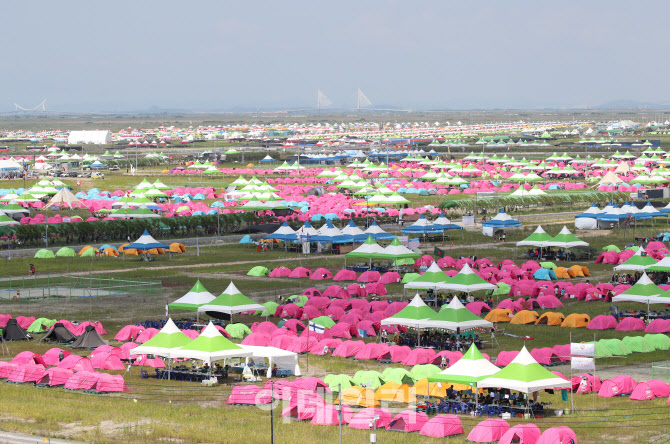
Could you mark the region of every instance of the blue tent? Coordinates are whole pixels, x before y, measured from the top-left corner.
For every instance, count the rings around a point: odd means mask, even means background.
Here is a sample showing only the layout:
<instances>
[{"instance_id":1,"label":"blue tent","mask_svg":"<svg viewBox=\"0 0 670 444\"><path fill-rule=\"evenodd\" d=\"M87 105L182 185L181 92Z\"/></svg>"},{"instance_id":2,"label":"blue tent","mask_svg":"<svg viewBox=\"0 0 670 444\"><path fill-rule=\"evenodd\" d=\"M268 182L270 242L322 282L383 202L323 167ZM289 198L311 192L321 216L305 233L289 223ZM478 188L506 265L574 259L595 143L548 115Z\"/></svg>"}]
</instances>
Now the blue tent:
<instances>
[{"instance_id":1,"label":"blue tent","mask_svg":"<svg viewBox=\"0 0 670 444\"><path fill-rule=\"evenodd\" d=\"M522 225L522 223L513 219L502 209L501 209L499 213L493 218L486 222L481 225L485 227L502 228L518 227Z\"/></svg>"},{"instance_id":2,"label":"blue tent","mask_svg":"<svg viewBox=\"0 0 670 444\"><path fill-rule=\"evenodd\" d=\"M558 278L557 277L554 271L549 269L539 268L533 275L533 277L537 280L555 280Z\"/></svg>"},{"instance_id":3,"label":"blue tent","mask_svg":"<svg viewBox=\"0 0 670 444\"><path fill-rule=\"evenodd\" d=\"M421 214L420 218L410 226L402 229L402 234L420 234L435 233L439 233L443 232L443 229L436 227L426 219L425 214Z\"/></svg>"},{"instance_id":4,"label":"blue tent","mask_svg":"<svg viewBox=\"0 0 670 444\"><path fill-rule=\"evenodd\" d=\"M147 250L156 248L169 249L169 247L157 241L151 236L146 229L141 237L136 241L127 246L126 248L132 248L145 251Z\"/></svg>"},{"instance_id":5,"label":"blue tent","mask_svg":"<svg viewBox=\"0 0 670 444\"><path fill-rule=\"evenodd\" d=\"M241 244L253 244L255 243L251 237L249 236L251 235L246 235L242 237L242 239L238 242Z\"/></svg>"},{"instance_id":6,"label":"blue tent","mask_svg":"<svg viewBox=\"0 0 670 444\"><path fill-rule=\"evenodd\" d=\"M274 232L263 238L266 240L277 239L283 241L297 241L297 236L295 232L289 225L286 221Z\"/></svg>"}]
</instances>

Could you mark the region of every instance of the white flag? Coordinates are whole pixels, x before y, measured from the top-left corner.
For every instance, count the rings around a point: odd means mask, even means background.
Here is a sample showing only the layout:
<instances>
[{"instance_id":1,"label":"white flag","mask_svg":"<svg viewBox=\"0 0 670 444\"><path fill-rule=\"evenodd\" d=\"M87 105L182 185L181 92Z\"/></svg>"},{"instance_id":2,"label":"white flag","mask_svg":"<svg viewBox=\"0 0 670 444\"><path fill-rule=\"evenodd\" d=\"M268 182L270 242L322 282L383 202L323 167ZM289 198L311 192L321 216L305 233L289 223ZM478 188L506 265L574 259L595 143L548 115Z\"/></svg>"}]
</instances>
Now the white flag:
<instances>
[{"instance_id":1,"label":"white flag","mask_svg":"<svg viewBox=\"0 0 670 444\"><path fill-rule=\"evenodd\" d=\"M584 356L595 357L595 344L589 343L571 343L570 352L572 356Z\"/></svg>"},{"instance_id":2,"label":"white flag","mask_svg":"<svg viewBox=\"0 0 670 444\"><path fill-rule=\"evenodd\" d=\"M165 317L167 318L169 314L168 307L168 303L166 300L165 313Z\"/></svg>"},{"instance_id":3,"label":"white flag","mask_svg":"<svg viewBox=\"0 0 670 444\"><path fill-rule=\"evenodd\" d=\"M571 357L571 368L577 370L595 370L595 361L593 358L585 357Z\"/></svg>"}]
</instances>

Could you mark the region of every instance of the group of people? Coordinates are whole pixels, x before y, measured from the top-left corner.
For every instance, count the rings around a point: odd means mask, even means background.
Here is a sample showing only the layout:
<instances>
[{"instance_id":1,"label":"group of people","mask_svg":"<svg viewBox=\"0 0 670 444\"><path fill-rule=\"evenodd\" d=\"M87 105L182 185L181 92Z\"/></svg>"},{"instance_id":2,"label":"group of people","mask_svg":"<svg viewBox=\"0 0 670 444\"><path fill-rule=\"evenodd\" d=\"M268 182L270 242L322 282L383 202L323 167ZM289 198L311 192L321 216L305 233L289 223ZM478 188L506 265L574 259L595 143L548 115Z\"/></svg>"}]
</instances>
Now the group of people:
<instances>
[{"instance_id":1,"label":"group of people","mask_svg":"<svg viewBox=\"0 0 670 444\"><path fill-rule=\"evenodd\" d=\"M529 259L538 260L542 259L545 260L572 261L574 261L576 257L574 253L567 251L562 250L554 251L549 247L547 248L543 248L540 252L540 248L532 249L527 250L526 255Z\"/></svg>"}]
</instances>

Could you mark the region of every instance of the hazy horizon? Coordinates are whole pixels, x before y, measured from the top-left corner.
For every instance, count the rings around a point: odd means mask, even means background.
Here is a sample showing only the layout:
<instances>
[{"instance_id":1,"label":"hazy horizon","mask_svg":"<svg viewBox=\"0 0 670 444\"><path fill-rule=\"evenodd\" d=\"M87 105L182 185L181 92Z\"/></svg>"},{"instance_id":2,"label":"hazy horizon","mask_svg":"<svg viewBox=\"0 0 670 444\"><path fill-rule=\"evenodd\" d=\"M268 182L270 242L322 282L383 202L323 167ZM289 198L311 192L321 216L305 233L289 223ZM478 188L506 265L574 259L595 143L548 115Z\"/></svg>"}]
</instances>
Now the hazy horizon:
<instances>
[{"instance_id":1,"label":"hazy horizon","mask_svg":"<svg viewBox=\"0 0 670 444\"><path fill-rule=\"evenodd\" d=\"M187 5L173 1L116 1L113 10L106 4L77 1L57 3L40 0L33 2L11 2L0 9L8 19L0 31L6 44L0 80L6 86L0 112L14 111L14 103L30 109L46 98L49 111L78 112L243 111L315 108L318 88L331 99L333 108L354 108L358 87L370 98L373 108L427 110L512 109L579 109L605 106L629 108L670 104L670 94L657 95L670 62L660 55L664 34L664 18L670 10L670 3L655 1L628 3L596 0L584 3L570 0L558 4L526 1L503 2L457 2L343 1L333 5L314 2L218 2L206 0Z\"/></svg>"}]
</instances>

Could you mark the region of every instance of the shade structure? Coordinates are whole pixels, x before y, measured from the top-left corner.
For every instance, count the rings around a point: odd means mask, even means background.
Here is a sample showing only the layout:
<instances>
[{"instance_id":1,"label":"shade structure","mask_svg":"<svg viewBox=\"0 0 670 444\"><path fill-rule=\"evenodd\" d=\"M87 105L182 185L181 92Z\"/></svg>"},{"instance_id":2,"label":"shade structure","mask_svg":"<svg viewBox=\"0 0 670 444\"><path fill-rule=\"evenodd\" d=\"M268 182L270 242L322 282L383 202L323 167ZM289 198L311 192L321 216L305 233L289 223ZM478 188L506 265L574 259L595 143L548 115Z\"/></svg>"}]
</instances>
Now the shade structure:
<instances>
[{"instance_id":1,"label":"shade structure","mask_svg":"<svg viewBox=\"0 0 670 444\"><path fill-rule=\"evenodd\" d=\"M243 348L232 342L223 336L216 328L211 321L198 337L181 347L172 350L168 355L172 358L183 358L196 359L211 364L212 362L228 358L239 357L249 357L253 355L252 351Z\"/></svg>"},{"instance_id":2,"label":"shade structure","mask_svg":"<svg viewBox=\"0 0 670 444\"><path fill-rule=\"evenodd\" d=\"M371 235L368 235L366 241L354 250L344 256L348 257L359 257L368 259L372 259L380 257L384 252L384 248L377 244Z\"/></svg>"},{"instance_id":3,"label":"shade structure","mask_svg":"<svg viewBox=\"0 0 670 444\"><path fill-rule=\"evenodd\" d=\"M436 328L456 331L458 329L465 329L478 327L485 328L490 328L494 324L479 317L463 306L458 298L454 297L448 305L430 318L420 321L418 325L421 328Z\"/></svg>"},{"instance_id":4,"label":"shade structure","mask_svg":"<svg viewBox=\"0 0 670 444\"><path fill-rule=\"evenodd\" d=\"M470 266L466 263L460 271L454 277L450 279L444 284L440 288L447 290L458 291L469 293L474 291L485 290L492 290L497 289L497 286L486 281L480 277L472 270Z\"/></svg>"},{"instance_id":5,"label":"shade structure","mask_svg":"<svg viewBox=\"0 0 670 444\"><path fill-rule=\"evenodd\" d=\"M335 243L350 243L354 240L353 236L344 235L338 228L334 226L330 220L326 220L326 223L317 231L317 235L309 237L310 242Z\"/></svg>"},{"instance_id":6,"label":"shade structure","mask_svg":"<svg viewBox=\"0 0 670 444\"><path fill-rule=\"evenodd\" d=\"M342 235L351 236L353 242L360 242L365 240L370 236L364 232L355 224L353 220L350 220L348 224L341 231Z\"/></svg>"},{"instance_id":7,"label":"shade structure","mask_svg":"<svg viewBox=\"0 0 670 444\"><path fill-rule=\"evenodd\" d=\"M2 213L0 206L0 226L7 226L18 225L21 223Z\"/></svg>"},{"instance_id":8,"label":"shade structure","mask_svg":"<svg viewBox=\"0 0 670 444\"><path fill-rule=\"evenodd\" d=\"M493 218L488 221L483 223L482 226L486 227L499 228L505 228L518 227L522 225L522 223L513 219L502 209L501 209L499 213Z\"/></svg>"},{"instance_id":9,"label":"shade structure","mask_svg":"<svg viewBox=\"0 0 670 444\"><path fill-rule=\"evenodd\" d=\"M157 241L151 236L146 229L143 234L139 239L125 247L127 249L135 249L145 251L156 248L169 249L169 247Z\"/></svg>"},{"instance_id":10,"label":"shade structure","mask_svg":"<svg viewBox=\"0 0 670 444\"><path fill-rule=\"evenodd\" d=\"M451 223L451 221L442 213L440 213L439 217L432 222L433 227L439 228L441 230L447 230L458 229L462 230L462 227Z\"/></svg>"},{"instance_id":11,"label":"shade structure","mask_svg":"<svg viewBox=\"0 0 670 444\"><path fill-rule=\"evenodd\" d=\"M376 221L372 221L374 222L363 232L372 236L376 241L383 240L392 240L395 236L386 232L378 225Z\"/></svg>"},{"instance_id":12,"label":"shade structure","mask_svg":"<svg viewBox=\"0 0 670 444\"><path fill-rule=\"evenodd\" d=\"M415 280L404 285L404 288L427 289L434 289L441 288L441 285L445 283L451 278L438 266L436 262L433 262L427 270Z\"/></svg>"},{"instance_id":13,"label":"shade structure","mask_svg":"<svg viewBox=\"0 0 670 444\"><path fill-rule=\"evenodd\" d=\"M528 246L545 247L548 241L552 240L554 238L545 232L541 225L538 225L537 229L531 235L524 239L516 243L517 246Z\"/></svg>"},{"instance_id":14,"label":"shade structure","mask_svg":"<svg viewBox=\"0 0 670 444\"><path fill-rule=\"evenodd\" d=\"M265 307L254 302L239 291L232 281L223 293L210 302L201 306L196 310L200 313L205 312L212 312L223 313L232 315L232 314L250 311L264 310Z\"/></svg>"},{"instance_id":15,"label":"shade structure","mask_svg":"<svg viewBox=\"0 0 670 444\"><path fill-rule=\"evenodd\" d=\"M403 234L421 234L440 233L444 231L444 230L436 227L431 224L425 216L425 214L421 214L421 215L413 224L408 227L402 229Z\"/></svg>"},{"instance_id":16,"label":"shade structure","mask_svg":"<svg viewBox=\"0 0 670 444\"><path fill-rule=\"evenodd\" d=\"M524 346L517 356L505 367L495 374L483 379L478 382L478 388L505 388L525 393L536 392L540 390L558 388L571 388L572 384L571 381L559 377L543 367L533 358Z\"/></svg>"},{"instance_id":17,"label":"shade structure","mask_svg":"<svg viewBox=\"0 0 670 444\"><path fill-rule=\"evenodd\" d=\"M402 325L412 327L417 327L420 321L432 317L436 312L429 307L428 307L417 293L410 303L400 311L394 315L382 320L380 325Z\"/></svg>"},{"instance_id":18,"label":"shade structure","mask_svg":"<svg viewBox=\"0 0 670 444\"><path fill-rule=\"evenodd\" d=\"M622 271L626 270L635 271L644 271L649 267L654 265L658 262L654 258L646 254L644 248L640 247L636 253L623 263L619 265L614 267L614 271Z\"/></svg>"},{"instance_id":19,"label":"shade structure","mask_svg":"<svg viewBox=\"0 0 670 444\"><path fill-rule=\"evenodd\" d=\"M297 236L295 231L289 226L287 222L283 222L279 229L278 229L273 233L263 238L266 240L273 239L277 239L283 241L297 241Z\"/></svg>"},{"instance_id":20,"label":"shade structure","mask_svg":"<svg viewBox=\"0 0 670 444\"><path fill-rule=\"evenodd\" d=\"M150 354L158 356L168 357L171 350L184 345L192 341L192 340L178 328L170 318L162 329L153 337L141 345L128 351L132 355L139 355Z\"/></svg>"},{"instance_id":21,"label":"shade structure","mask_svg":"<svg viewBox=\"0 0 670 444\"><path fill-rule=\"evenodd\" d=\"M386 259L394 260L406 258L417 258L421 255L414 252L401 244L397 237L384 249L384 252L380 254L379 258Z\"/></svg>"},{"instance_id":22,"label":"shade structure","mask_svg":"<svg viewBox=\"0 0 670 444\"><path fill-rule=\"evenodd\" d=\"M63 187L53 196L45 206L45 209L55 206L62 208L66 207L69 208L77 208L81 205L78 198L67 188Z\"/></svg>"},{"instance_id":23,"label":"shade structure","mask_svg":"<svg viewBox=\"0 0 670 444\"><path fill-rule=\"evenodd\" d=\"M111 212L107 217L114 218L129 218L138 219L157 218L162 217L149 209L145 207L140 208L120 208Z\"/></svg>"},{"instance_id":24,"label":"shade structure","mask_svg":"<svg viewBox=\"0 0 670 444\"><path fill-rule=\"evenodd\" d=\"M670 294L653 283L646 273L643 274L634 285L612 299L612 302L632 301L650 304L655 303L670 303Z\"/></svg>"},{"instance_id":25,"label":"shade structure","mask_svg":"<svg viewBox=\"0 0 670 444\"><path fill-rule=\"evenodd\" d=\"M179 309L195 311L202 305L210 302L215 299L215 296L210 293L198 280L188 293L167 306L170 309Z\"/></svg>"},{"instance_id":26,"label":"shade structure","mask_svg":"<svg viewBox=\"0 0 670 444\"><path fill-rule=\"evenodd\" d=\"M581 240L571 233L565 225L562 230L553 238L547 242L546 246L556 247L563 248L570 248L578 246L586 246L590 245L586 242Z\"/></svg>"},{"instance_id":27,"label":"shade structure","mask_svg":"<svg viewBox=\"0 0 670 444\"><path fill-rule=\"evenodd\" d=\"M500 369L485 358L473 343L466 353L453 365L436 375L428 377L429 382L442 382L455 383L467 385L476 385L479 381L497 373Z\"/></svg>"},{"instance_id":28,"label":"shade structure","mask_svg":"<svg viewBox=\"0 0 670 444\"><path fill-rule=\"evenodd\" d=\"M665 272L670 273L670 256L667 256L662 259L654 264L650 265L646 268L646 271L659 272Z\"/></svg>"}]
</instances>

